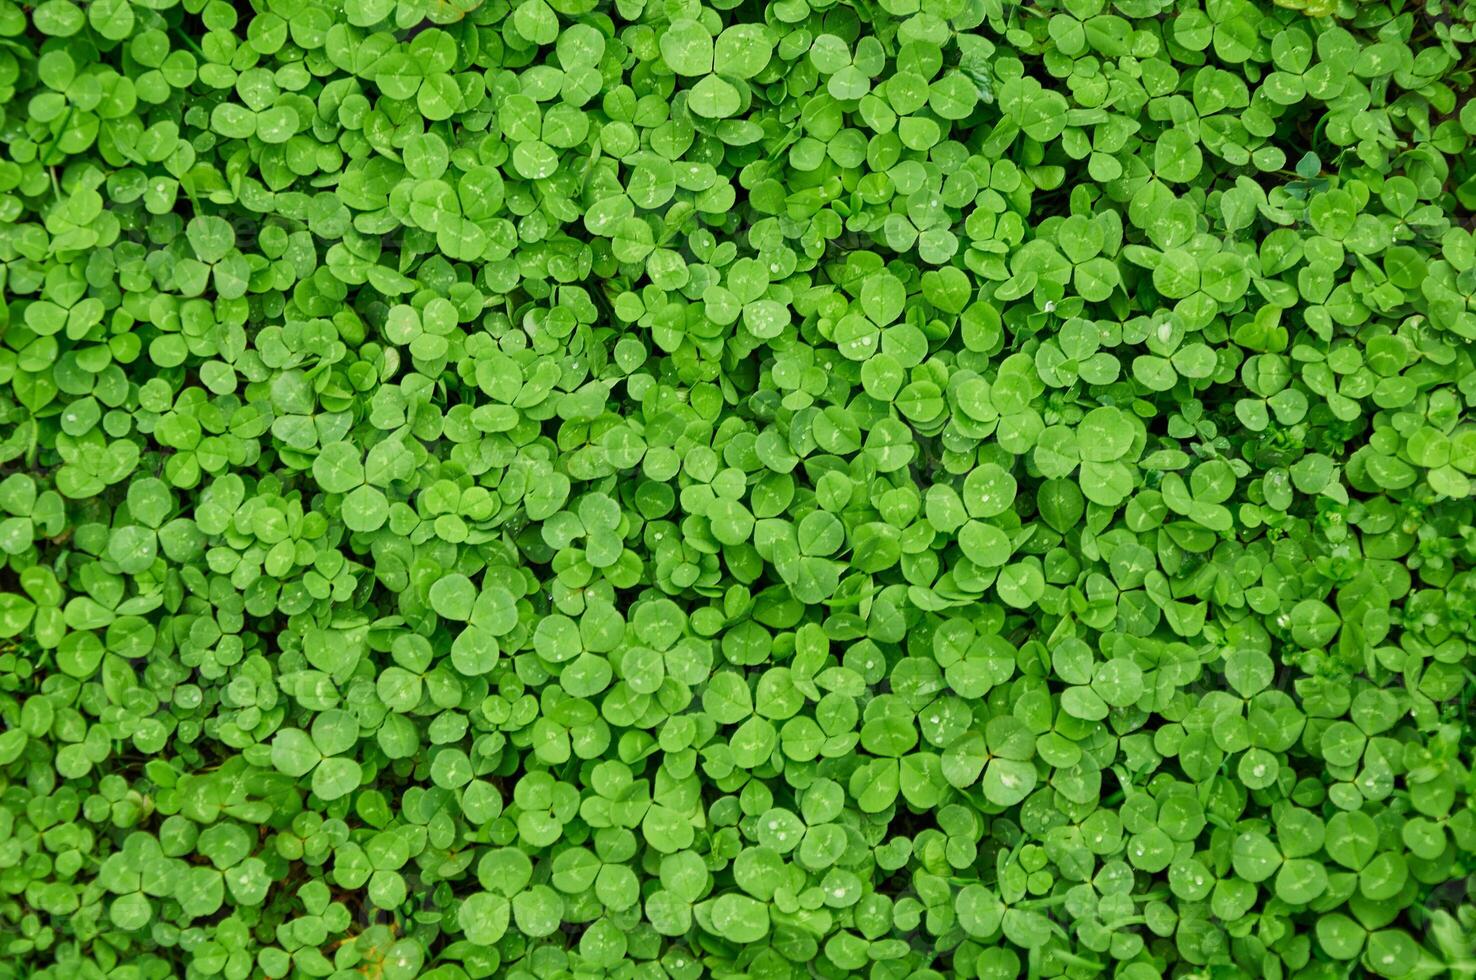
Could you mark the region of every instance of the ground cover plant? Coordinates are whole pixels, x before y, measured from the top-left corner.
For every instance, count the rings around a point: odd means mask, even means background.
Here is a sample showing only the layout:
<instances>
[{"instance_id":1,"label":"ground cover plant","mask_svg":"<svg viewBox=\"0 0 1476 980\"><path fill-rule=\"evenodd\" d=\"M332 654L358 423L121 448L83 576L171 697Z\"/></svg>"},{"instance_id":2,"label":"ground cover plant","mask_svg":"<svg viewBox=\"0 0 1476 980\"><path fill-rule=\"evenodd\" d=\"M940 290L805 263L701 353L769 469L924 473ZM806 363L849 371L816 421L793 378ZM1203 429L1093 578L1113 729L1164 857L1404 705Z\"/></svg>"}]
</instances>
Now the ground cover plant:
<instances>
[{"instance_id":1,"label":"ground cover plant","mask_svg":"<svg viewBox=\"0 0 1476 980\"><path fill-rule=\"evenodd\" d=\"M1476 442L1475 6L1435 0L1068 0L1020 5L999 0L0 0L0 978L623 978L1476 978L1472 748Z\"/></svg>"}]
</instances>

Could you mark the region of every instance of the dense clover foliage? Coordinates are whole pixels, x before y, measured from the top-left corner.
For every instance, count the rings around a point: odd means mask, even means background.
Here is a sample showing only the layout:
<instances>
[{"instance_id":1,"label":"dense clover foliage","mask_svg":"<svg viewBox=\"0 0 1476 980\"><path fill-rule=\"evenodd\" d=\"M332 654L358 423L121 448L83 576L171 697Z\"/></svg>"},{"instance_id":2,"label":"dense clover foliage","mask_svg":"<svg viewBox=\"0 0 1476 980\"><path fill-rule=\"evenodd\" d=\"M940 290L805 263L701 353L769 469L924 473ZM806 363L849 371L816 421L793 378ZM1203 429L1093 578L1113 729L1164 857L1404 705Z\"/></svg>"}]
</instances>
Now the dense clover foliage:
<instances>
[{"instance_id":1,"label":"dense clover foliage","mask_svg":"<svg viewBox=\"0 0 1476 980\"><path fill-rule=\"evenodd\" d=\"M1431 0L1063 0L1031 5L971 0L0 0L0 980L624 978L1476 978L1476 812L1470 703L1476 688L1476 220L1476 4Z\"/></svg>"}]
</instances>

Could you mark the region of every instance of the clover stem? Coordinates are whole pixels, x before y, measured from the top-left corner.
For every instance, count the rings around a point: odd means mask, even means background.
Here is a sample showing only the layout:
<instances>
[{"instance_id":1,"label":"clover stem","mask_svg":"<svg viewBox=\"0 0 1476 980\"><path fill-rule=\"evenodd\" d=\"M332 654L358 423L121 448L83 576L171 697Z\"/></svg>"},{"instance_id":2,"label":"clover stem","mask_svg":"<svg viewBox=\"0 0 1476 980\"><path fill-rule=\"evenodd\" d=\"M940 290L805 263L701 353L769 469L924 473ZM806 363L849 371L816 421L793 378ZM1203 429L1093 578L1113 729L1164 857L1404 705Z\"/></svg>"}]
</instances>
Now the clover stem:
<instances>
[{"instance_id":1,"label":"clover stem","mask_svg":"<svg viewBox=\"0 0 1476 980\"><path fill-rule=\"evenodd\" d=\"M1146 923L1146 917L1142 915L1135 915L1118 919L1104 924L1103 928L1109 931L1114 931L1126 926Z\"/></svg>"},{"instance_id":2,"label":"clover stem","mask_svg":"<svg viewBox=\"0 0 1476 980\"><path fill-rule=\"evenodd\" d=\"M199 46L189 36L172 29L169 34L177 40L181 41L185 46L199 57L202 61L209 62L210 60Z\"/></svg>"},{"instance_id":3,"label":"clover stem","mask_svg":"<svg viewBox=\"0 0 1476 980\"><path fill-rule=\"evenodd\" d=\"M1103 970L1105 964L1058 949L1051 950L1053 956L1069 964L1084 967L1095 970Z\"/></svg>"}]
</instances>

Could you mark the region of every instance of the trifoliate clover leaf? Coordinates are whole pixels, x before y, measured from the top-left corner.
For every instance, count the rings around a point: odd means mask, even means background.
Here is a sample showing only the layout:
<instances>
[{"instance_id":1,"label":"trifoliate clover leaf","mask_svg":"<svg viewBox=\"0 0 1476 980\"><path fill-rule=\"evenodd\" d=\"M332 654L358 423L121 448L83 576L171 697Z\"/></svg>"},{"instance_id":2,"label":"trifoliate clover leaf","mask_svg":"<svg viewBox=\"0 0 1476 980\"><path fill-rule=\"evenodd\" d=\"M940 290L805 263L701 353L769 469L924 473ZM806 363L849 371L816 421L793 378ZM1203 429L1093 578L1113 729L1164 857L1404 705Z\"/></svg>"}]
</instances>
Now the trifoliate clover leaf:
<instances>
[{"instance_id":1,"label":"trifoliate clover leaf","mask_svg":"<svg viewBox=\"0 0 1476 980\"><path fill-rule=\"evenodd\" d=\"M697 4L347 0L244 5L50 1L0 12L0 94L14 107L0 177L0 849L11 973L171 971L212 976L670 974L1465 976L1471 960L1471 689L1476 251L1470 10L1244 0L1164 11L1139 2L1000 11L957 3Z\"/></svg>"}]
</instances>

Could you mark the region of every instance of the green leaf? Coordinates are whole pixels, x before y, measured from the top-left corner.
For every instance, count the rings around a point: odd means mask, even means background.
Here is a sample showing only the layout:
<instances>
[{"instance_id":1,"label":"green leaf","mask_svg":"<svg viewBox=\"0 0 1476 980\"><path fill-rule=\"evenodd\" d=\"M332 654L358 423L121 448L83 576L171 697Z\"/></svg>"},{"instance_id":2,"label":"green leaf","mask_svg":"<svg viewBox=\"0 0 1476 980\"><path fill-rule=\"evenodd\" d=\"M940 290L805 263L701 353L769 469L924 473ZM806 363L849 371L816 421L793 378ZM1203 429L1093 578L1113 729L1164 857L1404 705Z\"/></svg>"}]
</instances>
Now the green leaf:
<instances>
[{"instance_id":1,"label":"green leaf","mask_svg":"<svg viewBox=\"0 0 1476 980\"><path fill-rule=\"evenodd\" d=\"M436 613L444 618L460 621L465 621L471 618L477 594L476 588L465 575L451 573L440 578L430 587L429 600L431 607Z\"/></svg>"}]
</instances>

